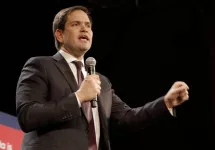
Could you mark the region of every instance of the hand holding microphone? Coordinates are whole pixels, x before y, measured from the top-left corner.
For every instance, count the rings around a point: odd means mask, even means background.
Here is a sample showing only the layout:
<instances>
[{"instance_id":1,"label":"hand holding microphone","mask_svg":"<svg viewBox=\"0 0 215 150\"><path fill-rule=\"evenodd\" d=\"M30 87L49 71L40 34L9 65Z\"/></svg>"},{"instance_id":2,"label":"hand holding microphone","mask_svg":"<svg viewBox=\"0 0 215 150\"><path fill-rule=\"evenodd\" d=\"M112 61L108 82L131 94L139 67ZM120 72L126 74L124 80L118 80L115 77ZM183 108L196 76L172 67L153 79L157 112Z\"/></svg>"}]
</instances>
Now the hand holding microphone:
<instances>
[{"instance_id":1,"label":"hand holding microphone","mask_svg":"<svg viewBox=\"0 0 215 150\"><path fill-rule=\"evenodd\" d=\"M76 94L82 104L82 102L91 101L91 105L92 107L96 107L97 105L97 95L100 95L101 86L101 82L98 75L95 74L95 68L96 62L94 58L92 57L90 57L86 59L86 66L89 75L85 78Z\"/></svg>"}]
</instances>

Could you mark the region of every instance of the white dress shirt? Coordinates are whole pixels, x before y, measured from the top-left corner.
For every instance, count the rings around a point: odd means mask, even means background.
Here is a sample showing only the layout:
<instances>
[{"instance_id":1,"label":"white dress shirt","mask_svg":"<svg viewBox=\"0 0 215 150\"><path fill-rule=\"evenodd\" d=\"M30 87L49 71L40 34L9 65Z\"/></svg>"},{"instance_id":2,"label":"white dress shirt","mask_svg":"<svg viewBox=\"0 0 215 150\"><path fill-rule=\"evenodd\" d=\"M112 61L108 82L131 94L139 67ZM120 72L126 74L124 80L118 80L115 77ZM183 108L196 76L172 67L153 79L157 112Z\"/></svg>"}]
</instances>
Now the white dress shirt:
<instances>
[{"instance_id":1,"label":"white dress shirt","mask_svg":"<svg viewBox=\"0 0 215 150\"><path fill-rule=\"evenodd\" d=\"M70 54L62 50L59 51L60 53L64 58L68 64L73 73L75 78L78 84L77 75L77 69L74 63L71 62L78 60L76 59L78 58L76 58ZM94 108L92 108L92 110L94 121L96 136L97 147L99 147L100 131L100 123L98 111L98 107ZM86 77L88 73L87 72L85 69L84 59L83 61L82 59L82 65L83 63L82 70L82 71L84 78ZM77 96L78 103L81 108L81 104Z\"/></svg>"}]
</instances>

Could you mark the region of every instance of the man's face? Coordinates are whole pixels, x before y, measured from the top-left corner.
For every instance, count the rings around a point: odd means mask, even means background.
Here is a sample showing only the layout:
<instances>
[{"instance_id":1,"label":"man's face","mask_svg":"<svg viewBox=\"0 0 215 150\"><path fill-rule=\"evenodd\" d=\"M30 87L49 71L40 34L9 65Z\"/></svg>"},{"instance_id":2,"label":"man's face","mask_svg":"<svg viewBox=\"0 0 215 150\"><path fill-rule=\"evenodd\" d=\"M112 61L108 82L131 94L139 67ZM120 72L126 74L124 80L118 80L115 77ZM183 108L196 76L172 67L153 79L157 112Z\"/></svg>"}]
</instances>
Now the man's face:
<instances>
[{"instance_id":1,"label":"man's face","mask_svg":"<svg viewBox=\"0 0 215 150\"><path fill-rule=\"evenodd\" d=\"M67 16L67 20L65 24L65 28L61 35L62 41L62 47L67 51L70 53L79 57L86 53L90 48L92 44L92 40L93 34L91 27L91 23L88 16L87 15L84 11L80 10L76 10Z\"/></svg>"}]
</instances>

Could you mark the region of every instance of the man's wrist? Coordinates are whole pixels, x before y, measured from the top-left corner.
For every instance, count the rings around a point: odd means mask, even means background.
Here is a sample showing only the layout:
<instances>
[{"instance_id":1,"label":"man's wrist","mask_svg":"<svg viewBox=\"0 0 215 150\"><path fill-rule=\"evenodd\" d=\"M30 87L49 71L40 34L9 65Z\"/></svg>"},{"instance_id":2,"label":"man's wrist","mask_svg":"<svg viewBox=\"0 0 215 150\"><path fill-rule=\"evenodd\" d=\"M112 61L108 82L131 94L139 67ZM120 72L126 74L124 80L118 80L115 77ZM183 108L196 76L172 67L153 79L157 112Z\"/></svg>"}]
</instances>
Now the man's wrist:
<instances>
[{"instance_id":1,"label":"man's wrist","mask_svg":"<svg viewBox=\"0 0 215 150\"><path fill-rule=\"evenodd\" d=\"M172 107L169 102L168 98L165 96L164 97L164 102L166 106L168 109L172 109Z\"/></svg>"},{"instance_id":2,"label":"man's wrist","mask_svg":"<svg viewBox=\"0 0 215 150\"><path fill-rule=\"evenodd\" d=\"M77 98L77 99L81 104L83 102L83 98L82 94L78 91L76 92L75 93L75 94Z\"/></svg>"}]
</instances>

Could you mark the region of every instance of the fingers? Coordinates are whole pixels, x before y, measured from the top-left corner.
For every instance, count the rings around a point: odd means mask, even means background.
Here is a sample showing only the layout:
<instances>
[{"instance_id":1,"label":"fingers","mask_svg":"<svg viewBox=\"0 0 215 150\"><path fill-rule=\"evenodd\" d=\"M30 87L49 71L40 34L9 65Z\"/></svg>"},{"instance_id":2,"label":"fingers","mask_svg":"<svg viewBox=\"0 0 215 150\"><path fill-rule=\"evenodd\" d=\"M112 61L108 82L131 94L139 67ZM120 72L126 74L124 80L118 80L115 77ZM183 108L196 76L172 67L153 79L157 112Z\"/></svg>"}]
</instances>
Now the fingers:
<instances>
[{"instance_id":1,"label":"fingers","mask_svg":"<svg viewBox=\"0 0 215 150\"><path fill-rule=\"evenodd\" d=\"M183 99L184 101L189 99L189 95L184 95L185 96L181 97L182 101Z\"/></svg>"},{"instance_id":2,"label":"fingers","mask_svg":"<svg viewBox=\"0 0 215 150\"><path fill-rule=\"evenodd\" d=\"M183 96L189 95L188 91L186 90L185 90L179 93L180 98L181 97L185 97Z\"/></svg>"},{"instance_id":3,"label":"fingers","mask_svg":"<svg viewBox=\"0 0 215 150\"><path fill-rule=\"evenodd\" d=\"M95 79L99 80L99 78L100 80L99 75L95 74L89 75L91 77L94 79Z\"/></svg>"},{"instance_id":4,"label":"fingers","mask_svg":"<svg viewBox=\"0 0 215 150\"><path fill-rule=\"evenodd\" d=\"M101 82L99 76L95 74L91 75L89 75L85 78L90 81L93 87L95 88L97 95L100 95L101 87Z\"/></svg>"},{"instance_id":5,"label":"fingers","mask_svg":"<svg viewBox=\"0 0 215 150\"><path fill-rule=\"evenodd\" d=\"M181 89L181 87L178 88L180 88L178 92L179 92L177 97L175 101L173 101L173 105L176 106L184 102L185 100L186 102L189 98L189 94L188 91L184 89L185 90L180 91Z\"/></svg>"},{"instance_id":6,"label":"fingers","mask_svg":"<svg viewBox=\"0 0 215 150\"><path fill-rule=\"evenodd\" d=\"M100 88L101 82L99 76L95 74L96 75L92 75L91 77L95 84L99 86Z\"/></svg>"},{"instance_id":7,"label":"fingers","mask_svg":"<svg viewBox=\"0 0 215 150\"><path fill-rule=\"evenodd\" d=\"M97 95L100 95L101 91L101 84L100 86L101 82L100 80L96 82L96 87Z\"/></svg>"},{"instance_id":8,"label":"fingers","mask_svg":"<svg viewBox=\"0 0 215 150\"><path fill-rule=\"evenodd\" d=\"M179 95L179 96L182 101L190 99L189 98L189 94L187 90L182 91Z\"/></svg>"},{"instance_id":9,"label":"fingers","mask_svg":"<svg viewBox=\"0 0 215 150\"><path fill-rule=\"evenodd\" d=\"M89 75L84 79L87 80L95 80L97 84L101 84L99 76L95 74L91 75Z\"/></svg>"},{"instance_id":10,"label":"fingers","mask_svg":"<svg viewBox=\"0 0 215 150\"><path fill-rule=\"evenodd\" d=\"M181 94L179 93L184 93L185 91L185 94L187 90L187 86L184 85L176 88L171 89L173 90L172 93L172 94L177 95Z\"/></svg>"},{"instance_id":11,"label":"fingers","mask_svg":"<svg viewBox=\"0 0 215 150\"><path fill-rule=\"evenodd\" d=\"M189 88L186 83L182 82L178 81L180 82L175 82L171 88L165 96L164 100L166 105L167 105L168 108L171 108L179 105L185 101L189 99L189 94L188 92Z\"/></svg>"},{"instance_id":12,"label":"fingers","mask_svg":"<svg viewBox=\"0 0 215 150\"><path fill-rule=\"evenodd\" d=\"M184 82L180 81L178 81L173 84L173 88L177 88L183 86L184 86L188 89L189 89L188 85Z\"/></svg>"},{"instance_id":13,"label":"fingers","mask_svg":"<svg viewBox=\"0 0 215 150\"><path fill-rule=\"evenodd\" d=\"M96 80L95 81L95 88L98 96L99 94L100 96L101 89L101 85L100 87L101 81L99 80L100 81Z\"/></svg>"}]
</instances>

